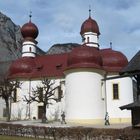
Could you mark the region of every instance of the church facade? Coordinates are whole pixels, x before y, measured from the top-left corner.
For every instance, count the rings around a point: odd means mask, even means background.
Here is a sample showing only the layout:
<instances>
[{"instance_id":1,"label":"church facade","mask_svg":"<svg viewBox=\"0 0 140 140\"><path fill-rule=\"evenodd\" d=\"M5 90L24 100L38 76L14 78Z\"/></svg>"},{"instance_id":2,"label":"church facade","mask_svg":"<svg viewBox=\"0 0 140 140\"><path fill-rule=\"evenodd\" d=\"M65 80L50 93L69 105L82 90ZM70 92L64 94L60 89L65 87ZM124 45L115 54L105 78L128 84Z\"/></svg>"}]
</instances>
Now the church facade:
<instances>
[{"instance_id":1,"label":"church facade","mask_svg":"<svg viewBox=\"0 0 140 140\"><path fill-rule=\"evenodd\" d=\"M13 62L9 69L8 78L11 80L18 80L22 83L21 88L17 89L17 101L11 103L11 119L28 119L26 118L34 119L32 118L40 119L41 117L42 103L32 102L34 103L28 104L22 100L25 96L29 98L36 86L41 85L41 80L44 78L50 79L55 82L56 86L61 87L56 90L55 98L58 98L60 90L61 90L63 98L58 102L53 102L52 100L52 105L46 106L47 109L46 116L48 120L53 120L61 118L61 113L65 112L67 122L95 124L104 124L104 120L107 112L109 116L110 123L123 123L131 121L131 112L127 110L123 111L120 110L119 107L129 103L133 102L133 89L132 80L130 77L118 78L111 78L119 76L119 72L129 63L125 55L121 52L114 50L111 48L101 49L99 44L99 40L100 32L99 27L96 21L89 15L88 19L83 22L80 33L82 38L82 43L77 47L72 49L72 51L67 53L45 55L37 56L36 53L36 48L37 42L35 39L37 38L39 31L37 27L31 20L27 23L22 26L21 31L22 35L24 39L22 47L22 57Z\"/></svg>"}]
</instances>

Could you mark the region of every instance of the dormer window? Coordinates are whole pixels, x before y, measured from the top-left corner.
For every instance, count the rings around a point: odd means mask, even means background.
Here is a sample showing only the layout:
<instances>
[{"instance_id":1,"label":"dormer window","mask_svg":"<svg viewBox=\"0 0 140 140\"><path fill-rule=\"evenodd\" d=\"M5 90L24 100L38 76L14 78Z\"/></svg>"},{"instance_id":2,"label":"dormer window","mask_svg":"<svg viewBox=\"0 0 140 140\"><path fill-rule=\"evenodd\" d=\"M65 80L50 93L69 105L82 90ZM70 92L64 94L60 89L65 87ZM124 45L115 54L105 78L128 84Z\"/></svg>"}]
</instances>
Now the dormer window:
<instances>
[{"instance_id":1,"label":"dormer window","mask_svg":"<svg viewBox=\"0 0 140 140\"><path fill-rule=\"evenodd\" d=\"M62 64L58 64L57 66L56 64L56 69L58 69L58 70L62 68Z\"/></svg>"},{"instance_id":2,"label":"dormer window","mask_svg":"<svg viewBox=\"0 0 140 140\"><path fill-rule=\"evenodd\" d=\"M43 68L43 65L42 64L38 64L36 68L37 68L38 72L39 71Z\"/></svg>"}]
</instances>

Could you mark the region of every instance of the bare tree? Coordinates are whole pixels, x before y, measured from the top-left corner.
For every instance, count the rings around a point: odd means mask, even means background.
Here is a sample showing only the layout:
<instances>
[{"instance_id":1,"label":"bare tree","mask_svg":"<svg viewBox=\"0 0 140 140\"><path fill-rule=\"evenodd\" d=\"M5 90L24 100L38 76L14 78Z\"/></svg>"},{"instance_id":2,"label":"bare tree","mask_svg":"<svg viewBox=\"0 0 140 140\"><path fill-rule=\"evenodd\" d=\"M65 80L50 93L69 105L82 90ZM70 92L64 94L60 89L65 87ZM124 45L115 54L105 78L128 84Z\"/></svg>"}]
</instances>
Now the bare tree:
<instances>
[{"instance_id":1,"label":"bare tree","mask_svg":"<svg viewBox=\"0 0 140 140\"><path fill-rule=\"evenodd\" d=\"M14 102L16 100L14 94L16 94L16 89L20 87L20 83L17 81L10 81L6 79L5 78L2 84L0 84L0 97L4 99L6 104L6 113L7 119L5 120L10 121L11 114L10 105L10 101L12 98Z\"/></svg>"},{"instance_id":2,"label":"bare tree","mask_svg":"<svg viewBox=\"0 0 140 140\"><path fill-rule=\"evenodd\" d=\"M45 123L47 119L46 116L46 105L47 107L52 104L53 104L53 101L58 102L61 100L62 96L62 91L60 86L56 86L55 82L52 80L46 79L44 79L41 81L42 85L36 87L36 89L33 89L33 91L32 96L31 94L29 98L28 99L25 95L24 97L24 101L28 103L26 104L28 104L35 101L35 102L42 103L43 103L43 109L42 118L42 122ZM57 89L58 91L58 95L56 98L55 92Z\"/></svg>"}]
</instances>

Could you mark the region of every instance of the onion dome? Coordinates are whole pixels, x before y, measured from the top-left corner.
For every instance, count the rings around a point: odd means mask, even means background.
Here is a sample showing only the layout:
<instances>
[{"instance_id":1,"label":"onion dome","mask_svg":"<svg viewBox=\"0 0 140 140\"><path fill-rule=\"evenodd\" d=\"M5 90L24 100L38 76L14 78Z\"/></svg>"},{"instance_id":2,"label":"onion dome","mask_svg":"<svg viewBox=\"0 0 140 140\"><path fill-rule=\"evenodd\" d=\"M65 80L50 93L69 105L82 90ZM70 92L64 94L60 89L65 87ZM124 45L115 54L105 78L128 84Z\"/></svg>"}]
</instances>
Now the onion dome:
<instances>
[{"instance_id":1,"label":"onion dome","mask_svg":"<svg viewBox=\"0 0 140 140\"><path fill-rule=\"evenodd\" d=\"M22 26L21 31L22 35L24 39L31 38L32 39L36 39L37 35L38 37L39 31L37 27L34 23L31 22L31 19L30 21Z\"/></svg>"},{"instance_id":2,"label":"onion dome","mask_svg":"<svg viewBox=\"0 0 140 140\"><path fill-rule=\"evenodd\" d=\"M85 21L84 22L81 27L80 35L81 34L82 35L86 32L90 32L97 33L97 35L100 35L100 33L98 25L96 21L94 20L89 16L89 18Z\"/></svg>"},{"instance_id":3,"label":"onion dome","mask_svg":"<svg viewBox=\"0 0 140 140\"><path fill-rule=\"evenodd\" d=\"M122 53L118 51L113 50L110 48L106 49L101 50L101 54L103 62L103 66L104 70L108 71L109 72L120 72L122 69L123 68L128 64L128 61L125 55Z\"/></svg>"},{"instance_id":4,"label":"onion dome","mask_svg":"<svg viewBox=\"0 0 140 140\"><path fill-rule=\"evenodd\" d=\"M81 44L81 46L74 48L70 54L69 53L68 60L68 69L75 68L95 68L100 69L102 65L102 58L101 58L99 50L97 48L89 47L85 45L83 47Z\"/></svg>"},{"instance_id":5,"label":"onion dome","mask_svg":"<svg viewBox=\"0 0 140 140\"><path fill-rule=\"evenodd\" d=\"M34 58L30 57L23 57L21 58L20 58L13 62L10 67L9 72L9 77L12 76L17 75L21 75L22 77L22 75L26 76L26 74L28 74L32 73L36 65L35 64Z\"/></svg>"}]
</instances>

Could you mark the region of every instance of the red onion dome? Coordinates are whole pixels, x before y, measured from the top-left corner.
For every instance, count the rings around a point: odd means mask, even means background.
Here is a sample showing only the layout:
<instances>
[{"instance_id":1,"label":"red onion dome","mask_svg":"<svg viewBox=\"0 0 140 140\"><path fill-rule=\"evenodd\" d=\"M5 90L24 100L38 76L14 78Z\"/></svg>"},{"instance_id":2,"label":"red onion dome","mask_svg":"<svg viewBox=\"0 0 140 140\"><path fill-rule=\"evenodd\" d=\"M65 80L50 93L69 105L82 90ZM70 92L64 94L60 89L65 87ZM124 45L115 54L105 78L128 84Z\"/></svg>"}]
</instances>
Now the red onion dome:
<instances>
[{"instance_id":1,"label":"red onion dome","mask_svg":"<svg viewBox=\"0 0 140 140\"><path fill-rule=\"evenodd\" d=\"M100 69L102 65L102 58L101 58L99 50L96 48L89 47L85 45L83 47L82 45L79 47L77 47L72 50L72 53L71 51L68 57L68 69L75 68L96 68Z\"/></svg>"},{"instance_id":2,"label":"red onion dome","mask_svg":"<svg viewBox=\"0 0 140 140\"><path fill-rule=\"evenodd\" d=\"M35 63L34 58L30 57L23 57L21 58L20 58L13 62L10 67L9 72L9 76L11 76L19 74L19 75L31 73L34 69L35 67Z\"/></svg>"},{"instance_id":3,"label":"red onion dome","mask_svg":"<svg viewBox=\"0 0 140 140\"><path fill-rule=\"evenodd\" d=\"M23 25L21 29L21 31L23 38L33 38L34 39L38 36L39 32L39 31L36 25L30 21L29 22Z\"/></svg>"},{"instance_id":4,"label":"red onion dome","mask_svg":"<svg viewBox=\"0 0 140 140\"><path fill-rule=\"evenodd\" d=\"M80 34L82 35L86 32L93 32L98 34L96 35L100 35L100 33L98 25L96 21L94 20L89 16L89 18L85 21L84 22L81 27L81 28Z\"/></svg>"},{"instance_id":5,"label":"red onion dome","mask_svg":"<svg viewBox=\"0 0 140 140\"><path fill-rule=\"evenodd\" d=\"M128 61L125 55L122 53L118 51L113 50L110 48L106 49L101 50L101 54L103 62L103 67L106 71L111 72L120 72L122 69L123 68L128 64Z\"/></svg>"}]
</instances>

